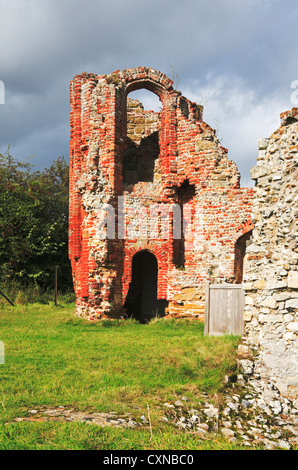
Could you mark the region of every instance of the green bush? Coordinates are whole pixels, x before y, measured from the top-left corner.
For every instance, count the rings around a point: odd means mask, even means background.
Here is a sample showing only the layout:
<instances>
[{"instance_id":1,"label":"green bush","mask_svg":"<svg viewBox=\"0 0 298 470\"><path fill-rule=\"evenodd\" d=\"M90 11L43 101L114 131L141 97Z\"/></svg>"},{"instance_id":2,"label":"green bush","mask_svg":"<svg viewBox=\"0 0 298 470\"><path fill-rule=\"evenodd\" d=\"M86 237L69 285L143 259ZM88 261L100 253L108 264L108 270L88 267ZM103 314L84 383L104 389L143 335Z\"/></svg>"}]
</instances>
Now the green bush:
<instances>
[{"instance_id":1,"label":"green bush","mask_svg":"<svg viewBox=\"0 0 298 470\"><path fill-rule=\"evenodd\" d=\"M45 290L54 286L54 268L58 266L60 291L66 291L72 287L72 280L70 264L68 257L68 192L69 168L64 158L60 157L48 168L41 171L33 171L33 166L28 162L19 162L11 156L8 149L4 155L0 154L0 283L6 286L15 280L21 288L31 289L32 284ZM20 301L24 301L24 294L19 294Z\"/></svg>"}]
</instances>

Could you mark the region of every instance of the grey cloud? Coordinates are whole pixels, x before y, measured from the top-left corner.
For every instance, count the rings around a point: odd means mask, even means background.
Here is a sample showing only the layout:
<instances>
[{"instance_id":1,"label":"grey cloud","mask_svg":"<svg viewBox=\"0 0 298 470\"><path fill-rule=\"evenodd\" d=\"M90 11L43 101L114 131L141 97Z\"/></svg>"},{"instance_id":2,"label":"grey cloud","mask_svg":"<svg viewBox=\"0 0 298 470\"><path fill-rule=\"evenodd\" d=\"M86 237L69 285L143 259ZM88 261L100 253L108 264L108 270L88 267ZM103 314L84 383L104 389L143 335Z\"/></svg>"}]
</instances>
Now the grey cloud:
<instances>
[{"instance_id":1,"label":"grey cloud","mask_svg":"<svg viewBox=\"0 0 298 470\"><path fill-rule=\"evenodd\" d=\"M0 22L1 37L0 80L4 81L6 89L6 105L0 105L0 151L4 151L9 142L18 159L35 153L40 166L46 165L59 155L68 155L69 135L69 81L84 70L98 74L109 73L117 69L142 65L154 67L170 76L173 68L178 80L177 88L186 95L188 90L200 97L202 91L213 90L217 77L224 77L228 95L241 96L230 85L240 80L242 97L247 92L254 91L254 104L261 103L266 111L254 115L253 106L240 106L238 119L233 118L233 111L221 87L218 98L205 105L205 116L216 122L220 108L221 130L226 145L230 144L246 175L256 156L254 151L247 152L255 143L241 148L241 141L236 145L237 135L244 135L239 126L247 125L249 115L267 120L265 116L277 112L275 96L280 96L279 103L291 106L289 89L291 81L298 79L296 30L298 5L290 0L251 0L247 3L236 0L183 0L125 0L84 0L16 0L12 2L2 0L2 8ZM251 140L255 138L256 132L251 132ZM260 130L267 131L261 123Z\"/></svg>"}]
</instances>

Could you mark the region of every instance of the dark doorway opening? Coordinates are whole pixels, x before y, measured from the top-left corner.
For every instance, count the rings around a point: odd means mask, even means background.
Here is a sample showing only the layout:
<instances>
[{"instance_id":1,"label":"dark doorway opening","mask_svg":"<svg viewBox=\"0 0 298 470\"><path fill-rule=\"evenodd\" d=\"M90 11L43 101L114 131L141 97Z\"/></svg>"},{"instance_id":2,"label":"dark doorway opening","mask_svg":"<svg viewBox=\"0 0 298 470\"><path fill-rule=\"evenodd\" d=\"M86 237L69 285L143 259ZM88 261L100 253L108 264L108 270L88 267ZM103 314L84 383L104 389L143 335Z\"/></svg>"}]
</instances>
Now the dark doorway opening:
<instances>
[{"instance_id":1,"label":"dark doorway opening","mask_svg":"<svg viewBox=\"0 0 298 470\"><path fill-rule=\"evenodd\" d=\"M177 190L178 203L180 208L180 239L174 240L173 251L173 259L174 263L178 269L185 268L185 233L187 222L185 218L185 205L191 202L195 196L195 186L190 184L188 180L185 180L182 184Z\"/></svg>"},{"instance_id":2,"label":"dark doorway opening","mask_svg":"<svg viewBox=\"0 0 298 470\"><path fill-rule=\"evenodd\" d=\"M235 244L235 250L234 269L235 283L240 284L242 283L243 279L244 263L244 259L246 251L246 243L250 238L252 234L252 231L250 231L245 234L239 237Z\"/></svg>"},{"instance_id":3,"label":"dark doorway opening","mask_svg":"<svg viewBox=\"0 0 298 470\"><path fill-rule=\"evenodd\" d=\"M141 323L145 323L156 316L160 317L165 315L165 308L167 304L167 300L159 300L157 297L158 271L158 265L156 257L147 250L143 250L136 254L135 254L132 260L132 277L128 292L124 306L126 309L127 315L134 318Z\"/></svg>"}]
</instances>

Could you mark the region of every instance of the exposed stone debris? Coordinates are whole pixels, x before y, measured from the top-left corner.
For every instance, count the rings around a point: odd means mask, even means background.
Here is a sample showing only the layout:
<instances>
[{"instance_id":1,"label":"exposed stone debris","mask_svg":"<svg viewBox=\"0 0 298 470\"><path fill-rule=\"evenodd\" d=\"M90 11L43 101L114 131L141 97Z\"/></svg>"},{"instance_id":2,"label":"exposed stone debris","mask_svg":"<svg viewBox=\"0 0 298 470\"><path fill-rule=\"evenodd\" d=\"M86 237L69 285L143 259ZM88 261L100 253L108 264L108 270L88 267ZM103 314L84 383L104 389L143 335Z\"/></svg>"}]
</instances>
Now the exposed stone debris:
<instances>
[{"instance_id":1,"label":"exposed stone debris","mask_svg":"<svg viewBox=\"0 0 298 470\"><path fill-rule=\"evenodd\" d=\"M118 427L133 428L142 425L132 419L132 415L129 413L122 415L112 412L88 412L78 411L64 406L61 406L52 408L44 407L40 409L32 409L28 411L29 416L19 418L15 418L15 421L20 422L24 421L33 422L60 421L73 422L83 422L104 427L107 426Z\"/></svg>"},{"instance_id":2,"label":"exposed stone debris","mask_svg":"<svg viewBox=\"0 0 298 470\"><path fill-rule=\"evenodd\" d=\"M194 407L186 396L179 397L172 403L161 403L161 421L166 425L173 426L182 432L192 433L200 440L223 438L233 443L251 448L255 447L267 450L280 449L289 450L298 448L298 409L290 398L283 397L275 386L268 380L262 379L255 366L255 355L251 348L243 341L238 348L238 368L234 375L226 377L226 383L220 393L218 401L208 399L208 396L202 397L202 401ZM149 428L149 416L143 414L138 406L133 406L131 412L123 415L112 412L82 412L63 406L53 408L43 407L39 409L28 410L28 417L15 418L15 421L23 421L34 422L51 421L82 422L103 427L135 428L140 427Z\"/></svg>"},{"instance_id":3,"label":"exposed stone debris","mask_svg":"<svg viewBox=\"0 0 298 470\"><path fill-rule=\"evenodd\" d=\"M230 393L226 393L219 404L203 402L194 408L182 399L170 404L165 402L164 407L165 412L162 421L170 424L174 424L177 428L197 435L199 439L209 440L218 437L222 437L235 444L268 449L297 449L298 441L298 410L292 407L290 417L288 409L293 406L291 400L281 399L275 390L270 390L272 398L269 403L251 386L248 390L235 383L235 389L230 388ZM239 374L238 379L241 384L243 376ZM284 409L287 414L283 413Z\"/></svg>"}]
</instances>

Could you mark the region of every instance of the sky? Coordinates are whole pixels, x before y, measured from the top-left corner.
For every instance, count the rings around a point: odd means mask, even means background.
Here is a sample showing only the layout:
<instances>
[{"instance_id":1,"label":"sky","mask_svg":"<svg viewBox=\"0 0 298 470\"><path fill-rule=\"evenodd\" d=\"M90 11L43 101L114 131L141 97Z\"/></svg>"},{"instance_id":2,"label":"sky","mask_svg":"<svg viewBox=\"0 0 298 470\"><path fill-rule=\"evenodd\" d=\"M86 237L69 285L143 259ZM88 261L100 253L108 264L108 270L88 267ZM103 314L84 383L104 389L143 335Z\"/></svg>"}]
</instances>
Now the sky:
<instances>
[{"instance_id":1,"label":"sky","mask_svg":"<svg viewBox=\"0 0 298 470\"><path fill-rule=\"evenodd\" d=\"M127 68L145 66L161 71L174 80L174 85L186 98L204 105L203 119L216 130L221 143L228 151L229 158L235 161L241 174L241 186L253 186L254 182L250 179L250 168L256 164L258 153L257 139L270 136L280 125L280 113L298 105L294 85L298 88L298 42L297 38L298 0L58 0L0 0L0 86L0 153L4 153L10 145L10 154L20 161L27 159L39 169L47 168L59 155L69 159L70 124L69 84L74 76L84 71L100 75ZM143 90L139 96L146 109L157 109L159 104L155 95Z\"/></svg>"}]
</instances>

